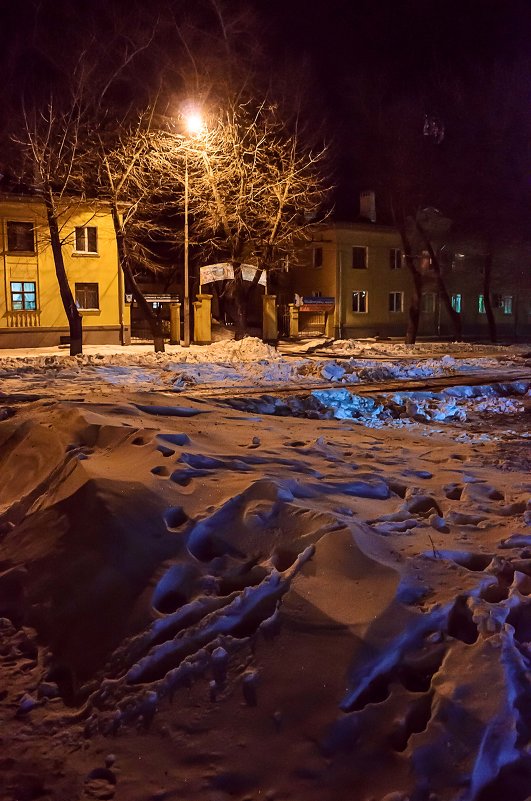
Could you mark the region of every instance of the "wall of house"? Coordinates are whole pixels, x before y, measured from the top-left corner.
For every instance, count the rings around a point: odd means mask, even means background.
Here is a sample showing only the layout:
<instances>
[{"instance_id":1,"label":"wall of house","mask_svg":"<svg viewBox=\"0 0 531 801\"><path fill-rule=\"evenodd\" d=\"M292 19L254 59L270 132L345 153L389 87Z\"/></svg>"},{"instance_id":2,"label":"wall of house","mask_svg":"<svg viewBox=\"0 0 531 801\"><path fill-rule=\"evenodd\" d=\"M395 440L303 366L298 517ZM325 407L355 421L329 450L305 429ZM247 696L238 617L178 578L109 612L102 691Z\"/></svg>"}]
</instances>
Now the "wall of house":
<instances>
[{"instance_id":1,"label":"wall of house","mask_svg":"<svg viewBox=\"0 0 531 801\"><path fill-rule=\"evenodd\" d=\"M335 298L334 333L335 337L391 336L401 337L405 335L408 319L408 311L413 289L410 273L405 264L395 270L390 267L390 250L401 248L400 234L390 227L362 223L344 224L315 226L312 240L301 249L298 258L299 266L290 270L292 292L302 296L322 295ZM499 340L531 341L531 244L518 243L498 250L493 260L491 289ZM485 256L468 255L443 265L443 275L446 287L455 304L459 303L463 339L489 340L488 320L480 305L479 297L483 292L483 268ZM452 338L454 331L449 315L440 300L435 276L429 267L424 275L418 336ZM353 267L353 247L366 247L366 269ZM366 292L364 311L354 311L353 306L353 293ZM401 310L390 311L390 293L400 293ZM496 297L501 302L496 307Z\"/></svg>"},{"instance_id":2,"label":"wall of house","mask_svg":"<svg viewBox=\"0 0 531 801\"><path fill-rule=\"evenodd\" d=\"M498 339L528 341L531 337L531 248L523 244L518 247L507 247L493 259L491 271L491 301L496 324ZM487 317L479 298L484 294L484 257L466 257L459 263L455 263L445 278L451 294L459 293L462 297L461 312L463 335L469 338L488 340L489 332ZM447 330L446 320L443 324L443 333Z\"/></svg>"},{"instance_id":3,"label":"wall of house","mask_svg":"<svg viewBox=\"0 0 531 801\"><path fill-rule=\"evenodd\" d=\"M402 336L406 332L407 314L412 287L411 279L406 266L398 258L398 269L391 269L390 251L401 250L400 236L391 227L369 224L355 223L316 227L313 240L301 252L301 266L292 270L292 285L294 293L304 296L319 294L335 298L334 331L336 337L389 336ZM354 247L366 249L366 268L354 268L353 251ZM355 311L354 306L354 293L365 293L364 311ZM390 293L400 293L399 311L390 311ZM315 260L315 248L322 248L322 258Z\"/></svg>"},{"instance_id":4,"label":"wall of house","mask_svg":"<svg viewBox=\"0 0 531 801\"><path fill-rule=\"evenodd\" d=\"M49 238L44 205L40 198L3 196L0 201L0 348L45 346L58 344L69 334L67 319L62 305ZM118 263L115 237L110 215L102 210L94 211L93 207L77 203L66 209L60 222L65 264L70 286L74 296L82 290L81 285L89 285L91 293L97 284L97 301L91 309L80 309L83 319L83 340L85 344L114 343L118 344L130 341L129 309L124 302L123 282ZM34 223L35 243L33 252L10 249L8 239L8 222ZM96 243L76 244L74 231L78 227L97 228ZM36 308L16 309L19 296L13 293L21 284L28 288L35 286L35 304L31 300L31 295L26 294L23 303Z\"/></svg>"}]
</instances>

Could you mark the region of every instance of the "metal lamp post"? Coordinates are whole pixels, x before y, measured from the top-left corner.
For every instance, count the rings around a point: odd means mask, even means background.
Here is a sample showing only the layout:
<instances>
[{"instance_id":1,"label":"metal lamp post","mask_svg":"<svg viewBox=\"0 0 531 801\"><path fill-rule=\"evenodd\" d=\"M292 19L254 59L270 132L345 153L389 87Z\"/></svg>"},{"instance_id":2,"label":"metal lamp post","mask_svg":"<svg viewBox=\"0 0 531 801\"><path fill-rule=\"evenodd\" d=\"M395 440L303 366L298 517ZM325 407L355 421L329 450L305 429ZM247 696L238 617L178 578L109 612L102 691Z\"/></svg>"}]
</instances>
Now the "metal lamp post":
<instances>
[{"instance_id":1,"label":"metal lamp post","mask_svg":"<svg viewBox=\"0 0 531 801\"><path fill-rule=\"evenodd\" d=\"M184 347L189 347L191 339L190 322L190 307L189 284L189 232L188 209L188 192L189 188L188 171L188 157L185 152L185 167L184 190Z\"/></svg>"},{"instance_id":2,"label":"metal lamp post","mask_svg":"<svg viewBox=\"0 0 531 801\"><path fill-rule=\"evenodd\" d=\"M191 326L189 280L189 188L188 155L185 148L184 202L184 293L183 291L184 313L183 321L184 325L184 338L183 343L184 347L189 347L191 343ZM186 114L185 119L186 127L190 136L195 136L201 133L204 127L204 123L201 114L196 111Z\"/></svg>"}]
</instances>

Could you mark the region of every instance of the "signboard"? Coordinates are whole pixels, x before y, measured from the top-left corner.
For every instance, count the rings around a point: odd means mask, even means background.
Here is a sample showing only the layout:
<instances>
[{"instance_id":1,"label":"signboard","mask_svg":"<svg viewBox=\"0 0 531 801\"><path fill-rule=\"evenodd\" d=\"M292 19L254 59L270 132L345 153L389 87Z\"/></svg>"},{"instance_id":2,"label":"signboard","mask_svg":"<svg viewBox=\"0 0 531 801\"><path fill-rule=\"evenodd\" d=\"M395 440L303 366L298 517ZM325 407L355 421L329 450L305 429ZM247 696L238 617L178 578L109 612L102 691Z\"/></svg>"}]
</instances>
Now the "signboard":
<instances>
[{"instance_id":1,"label":"signboard","mask_svg":"<svg viewBox=\"0 0 531 801\"><path fill-rule=\"evenodd\" d=\"M202 266L200 269L200 282L201 286L210 283L223 280L229 280L234 278L234 269L232 263L219 263L217 264ZM252 281L256 273L257 267L246 263L241 264L242 277L244 281ZM266 285L266 275L263 271L258 282L258 283L265 287Z\"/></svg>"},{"instance_id":2,"label":"signboard","mask_svg":"<svg viewBox=\"0 0 531 801\"><path fill-rule=\"evenodd\" d=\"M175 302L175 303L180 301L179 295L166 293L159 294L161 293L149 294L148 293L144 294L145 300L149 303L170 303Z\"/></svg>"},{"instance_id":3,"label":"signboard","mask_svg":"<svg viewBox=\"0 0 531 801\"><path fill-rule=\"evenodd\" d=\"M335 297L316 297L312 296L310 297L302 297L302 302L298 307L299 312L322 313L329 313L333 311L335 307Z\"/></svg>"},{"instance_id":4,"label":"signboard","mask_svg":"<svg viewBox=\"0 0 531 801\"><path fill-rule=\"evenodd\" d=\"M310 305L314 304L321 305L319 304L335 305L335 297L310 296L302 296L302 305Z\"/></svg>"}]
</instances>

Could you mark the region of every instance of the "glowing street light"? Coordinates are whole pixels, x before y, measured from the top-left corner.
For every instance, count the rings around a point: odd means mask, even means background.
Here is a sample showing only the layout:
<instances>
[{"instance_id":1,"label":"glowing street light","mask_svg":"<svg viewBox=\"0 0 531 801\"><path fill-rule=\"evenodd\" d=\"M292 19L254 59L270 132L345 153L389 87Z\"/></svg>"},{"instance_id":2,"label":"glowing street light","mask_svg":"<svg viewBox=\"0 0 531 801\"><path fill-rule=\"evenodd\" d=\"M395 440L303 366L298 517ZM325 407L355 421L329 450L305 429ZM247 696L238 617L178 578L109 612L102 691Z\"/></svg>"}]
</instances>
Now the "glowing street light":
<instances>
[{"instance_id":1,"label":"glowing street light","mask_svg":"<svg viewBox=\"0 0 531 801\"><path fill-rule=\"evenodd\" d=\"M189 232L188 209L189 184L188 169L188 160L187 151L185 147L185 169L184 192L184 299L184 343L184 347L189 347L191 341L189 279ZM186 129L190 137L199 136L204 128L204 122L200 112L192 110L183 115Z\"/></svg>"},{"instance_id":2,"label":"glowing street light","mask_svg":"<svg viewBox=\"0 0 531 801\"><path fill-rule=\"evenodd\" d=\"M185 120L186 128L190 136L195 136L201 134L203 130L204 126L204 121L202 116L199 111L191 111L185 115Z\"/></svg>"}]
</instances>

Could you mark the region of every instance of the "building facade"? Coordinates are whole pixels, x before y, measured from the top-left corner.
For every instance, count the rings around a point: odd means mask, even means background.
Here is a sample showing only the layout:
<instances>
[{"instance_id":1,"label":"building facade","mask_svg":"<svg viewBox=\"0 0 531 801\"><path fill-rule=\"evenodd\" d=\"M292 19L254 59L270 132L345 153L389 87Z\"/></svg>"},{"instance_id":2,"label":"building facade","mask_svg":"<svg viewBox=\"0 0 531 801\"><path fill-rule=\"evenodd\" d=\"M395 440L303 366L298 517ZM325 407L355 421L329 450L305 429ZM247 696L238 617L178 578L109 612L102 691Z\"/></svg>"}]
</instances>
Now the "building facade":
<instances>
[{"instance_id":1,"label":"building facade","mask_svg":"<svg viewBox=\"0 0 531 801\"><path fill-rule=\"evenodd\" d=\"M405 330L412 283L408 269L403 262L399 233L391 227L367 223L334 223L315 227L312 241L306 247L299 261L302 266L292 269L292 288L302 300L302 308L308 308L303 299L320 298L333 299L334 307L326 322L326 333L337 338L351 338L371 336L401 336ZM319 319L313 319L304 312L299 315L299 329L304 332L305 326L319 328Z\"/></svg>"},{"instance_id":2,"label":"building facade","mask_svg":"<svg viewBox=\"0 0 531 801\"><path fill-rule=\"evenodd\" d=\"M62 305L49 236L44 202L40 196L20 196L7 194L0 196L0 246L2 279L0 285L0 348L34 347L55 345L67 342L69 334L68 322ZM126 344L130 342L130 310L125 301L122 273L118 261L116 241L111 215L103 205L77 202L65 206L60 222L63 256L70 287L83 320L83 344L99 344L103 343Z\"/></svg>"},{"instance_id":3,"label":"building facade","mask_svg":"<svg viewBox=\"0 0 531 801\"><path fill-rule=\"evenodd\" d=\"M362 222L324 224L315 227L312 239L299 254L299 266L290 269L290 285L301 311L299 315L299 331L306 334L322 333L339 338L376 337L403 337L406 331L413 287L412 277L403 257L400 235L393 227ZM531 340L531 247L520 246L498 253L493 261L490 294L499 338L509 340ZM444 282L455 310L460 314L463 338L488 340L489 332L484 299L484 273L487 255L474 249L444 247L440 249L440 264ZM419 336L452 338L453 327L441 300L436 276L427 253L423 252L416 259L416 267L421 274L423 287L420 307ZM318 311L321 297L330 310L328 314Z\"/></svg>"}]
</instances>

